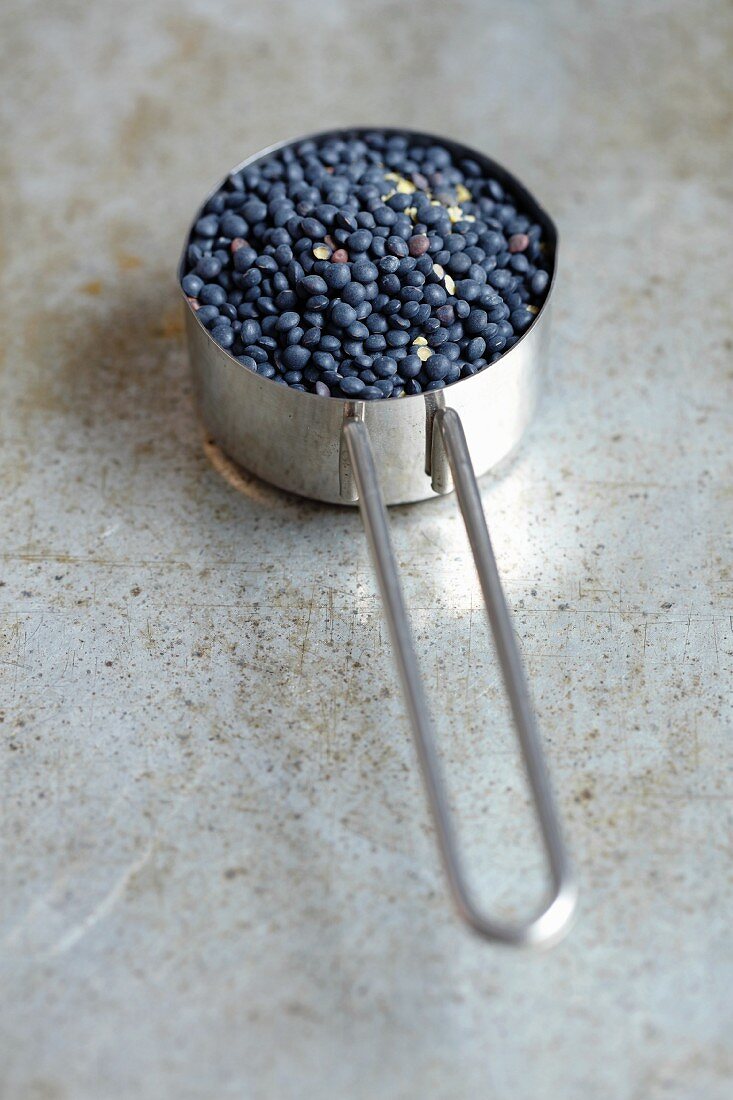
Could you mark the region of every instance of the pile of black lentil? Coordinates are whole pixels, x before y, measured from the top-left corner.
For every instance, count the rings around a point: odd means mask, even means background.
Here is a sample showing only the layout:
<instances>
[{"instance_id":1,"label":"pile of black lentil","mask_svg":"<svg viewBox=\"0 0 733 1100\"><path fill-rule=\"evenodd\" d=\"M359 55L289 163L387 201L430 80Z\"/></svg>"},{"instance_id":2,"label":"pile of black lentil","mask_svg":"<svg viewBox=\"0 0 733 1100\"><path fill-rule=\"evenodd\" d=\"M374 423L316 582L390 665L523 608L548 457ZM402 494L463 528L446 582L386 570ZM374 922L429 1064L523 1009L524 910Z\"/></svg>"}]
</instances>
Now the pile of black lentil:
<instances>
[{"instance_id":1,"label":"pile of black lentil","mask_svg":"<svg viewBox=\"0 0 733 1100\"><path fill-rule=\"evenodd\" d=\"M216 341L246 367L278 383L317 394L373 400L438 389L479 371L512 347L541 307L550 280L541 227L519 209L515 198L470 159L455 159L446 148L393 133L374 132L304 141L230 176L205 206L189 241L182 287L198 317Z\"/></svg>"}]
</instances>

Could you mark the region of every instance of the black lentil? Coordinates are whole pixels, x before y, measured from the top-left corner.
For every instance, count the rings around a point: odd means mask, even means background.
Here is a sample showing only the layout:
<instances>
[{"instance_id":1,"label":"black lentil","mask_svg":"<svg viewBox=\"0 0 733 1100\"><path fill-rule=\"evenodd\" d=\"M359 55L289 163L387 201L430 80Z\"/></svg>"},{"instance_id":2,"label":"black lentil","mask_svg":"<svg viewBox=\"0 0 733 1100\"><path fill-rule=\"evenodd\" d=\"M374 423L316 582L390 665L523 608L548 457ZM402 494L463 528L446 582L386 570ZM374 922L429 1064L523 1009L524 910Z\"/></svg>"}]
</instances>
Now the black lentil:
<instances>
[{"instance_id":1,"label":"black lentil","mask_svg":"<svg viewBox=\"0 0 733 1100\"><path fill-rule=\"evenodd\" d=\"M186 295L191 297L196 298L204 285L203 280L196 274L191 273L183 277L181 285Z\"/></svg>"},{"instance_id":2,"label":"black lentil","mask_svg":"<svg viewBox=\"0 0 733 1100\"><path fill-rule=\"evenodd\" d=\"M543 304L551 280L542 227L520 210L513 196L469 158L456 161L443 146L420 144L407 136L374 132L363 136L329 137L283 150L231 176L205 206L190 238L181 288L214 339L246 368L282 384L321 395L377 400L438 389L483 370L517 342Z\"/></svg>"}]
</instances>

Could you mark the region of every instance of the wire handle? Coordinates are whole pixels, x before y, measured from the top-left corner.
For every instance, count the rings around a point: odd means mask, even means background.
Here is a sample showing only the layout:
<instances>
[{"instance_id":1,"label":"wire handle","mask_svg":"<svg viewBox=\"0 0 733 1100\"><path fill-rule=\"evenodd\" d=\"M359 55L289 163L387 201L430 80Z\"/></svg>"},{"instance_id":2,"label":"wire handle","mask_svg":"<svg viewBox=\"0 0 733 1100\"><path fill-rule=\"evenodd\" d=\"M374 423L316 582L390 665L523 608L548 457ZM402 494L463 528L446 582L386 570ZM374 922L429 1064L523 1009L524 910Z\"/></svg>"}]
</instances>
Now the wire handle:
<instances>
[{"instance_id":1,"label":"wire handle","mask_svg":"<svg viewBox=\"0 0 733 1100\"><path fill-rule=\"evenodd\" d=\"M567 851L564 844L519 653L486 524L474 471L460 418L453 409L438 408L433 419L433 456L437 446L444 447L470 543L532 793L550 873L551 895L538 914L525 922L506 922L492 919L477 908L468 889L457 845L430 718L389 533L387 513L378 479L368 430L363 420L347 418L342 430L350 462L358 501L384 606L404 697L406 702L423 779L452 896L462 918L483 938L512 945L549 946L559 941L568 929L576 904L576 888Z\"/></svg>"}]
</instances>

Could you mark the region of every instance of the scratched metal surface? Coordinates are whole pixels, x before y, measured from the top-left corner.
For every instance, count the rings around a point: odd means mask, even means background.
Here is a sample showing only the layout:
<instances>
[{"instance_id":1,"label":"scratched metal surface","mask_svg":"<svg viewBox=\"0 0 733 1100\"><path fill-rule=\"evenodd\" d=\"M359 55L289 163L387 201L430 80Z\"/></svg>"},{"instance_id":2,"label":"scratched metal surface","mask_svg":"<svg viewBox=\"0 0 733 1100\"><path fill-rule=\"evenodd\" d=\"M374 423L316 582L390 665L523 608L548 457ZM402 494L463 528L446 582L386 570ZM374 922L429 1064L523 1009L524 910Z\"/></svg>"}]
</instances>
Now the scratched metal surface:
<instances>
[{"instance_id":1,"label":"scratched metal surface","mask_svg":"<svg viewBox=\"0 0 733 1100\"><path fill-rule=\"evenodd\" d=\"M721 1100L730 1095L733 967L731 952L731 464L733 429L730 308L731 8L723 2L616 3L239 3L31 0L2 8L2 263L2 808L0 1093L11 1100L274 1098L587 1100ZM380 119L449 133L483 148L523 176L557 218L563 242L551 384L539 419L504 476L483 481L483 494L582 883L579 925L554 953L532 957L482 946L455 923L440 876L357 514L292 499L233 471L204 446L191 403L173 271L182 234L195 203L227 166L264 144L314 127ZM540 869L477 590L453 500L392 511L393 531L464 835L486 898L509 910L539 896Z\"/></svg>"}]
</instances>

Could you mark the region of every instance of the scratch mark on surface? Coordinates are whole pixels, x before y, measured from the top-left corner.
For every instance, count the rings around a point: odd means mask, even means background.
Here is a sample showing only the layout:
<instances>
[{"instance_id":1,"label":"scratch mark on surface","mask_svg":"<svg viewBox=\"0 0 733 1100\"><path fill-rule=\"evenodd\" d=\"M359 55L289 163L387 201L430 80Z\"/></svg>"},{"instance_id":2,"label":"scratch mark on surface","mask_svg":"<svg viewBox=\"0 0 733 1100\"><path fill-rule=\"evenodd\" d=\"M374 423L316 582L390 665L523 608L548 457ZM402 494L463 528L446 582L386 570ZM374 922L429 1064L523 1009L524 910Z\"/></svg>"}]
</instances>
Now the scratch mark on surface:
<instances>
[{"instance_id":1,"label":"scratch mark on surface","mask_svg":"<svg viewBox=\"0 0 733 1100\"><path fill-rule=\"evenodd\" d=\"M712 621L712 626L714 646L716 661L716 665L719 670L720 667L720 661L718 644L716 622L714 618Z\"/></svg>"},{"instance_id":2,"label":"scratch mark on surface","mask_svg":"<svg viewBox=\"0 0 733 1100\"><path fill-rule=\"evenodd\" d=\"M48 958L56 957L69 951L98 924L110 914L123 896L130 882L146 865L154 850L154 842L150 842L142 854L126 868L100 902L79 922L67 931L48 951Z\"/></svg>"},{"instance_id":3,"label":"scratch mark on surface","mask_svg":"<svg viewBox=\"0 0 733 1100\"><path fill-rule=\"evenodd\" d=\"M302 672L306 653L315 597L315 585L311 588L306 624L301 649L299 665L299 671Z\"/></svg>"},{"instance_id":4,"label":"scratch mark on surface","mask_svg":"<svg viewBox=\"0 0 733 1100\"><path fill-rule=\"evenodd\" d=\"M15 657L12 690L12 699L15 699L17 692L18 672L20 665L20 638L21 628L20 619L18 616L16 619L15 631L16 635L16 653Z\"/></svg>"},{"instance_id":5,"label":"scratch mark on surface","mask_svg":"<svg viewBox=\"0 0 733 1100\"><path fill-rule=\"evenodd\" d=\"M683 664L687 659L687 655L690 632L691 628L692 616L692 610L690 610L687 620L687 628L683 652Z\"/></svg>"},{"instance_id":6,"label":"scratch mark on surface","mask_svg":"<svg viewBox=\"0 0 733 1100\"><path fill-rule=\"evenodd\" d=\"M98 675L98 658L95 658L93 675L90 701L88 726L92 730L94 722L95 698L95 694Z\"/></svg>"},{"instance_id":7,"label":"scratch mark on surface","mask_svg":"<svg viewBox=\"0 0 733 1100\"><path fill-rule=\"evenodd\" d=\"M327 590L327 598L328 602L327 611L327 618L329 630L329 640L331 645L333 645L334 639L334 592L333 588L329 586Z\"/></svg>"},{"instance_id":8,"label":"scratch mark on surface","mask_svg":"<svg viewBox=\"0 0 733 1100\"><path fill-rule=\"evenodd\" d=\"M469 612L469 624L467 650L466 673L464 699L468 698L469 691L471 683L471 670L472 666L471 662L472 650L473 614L473 598L471 595L471 606Z\"/></svg>"}]
</instances>

